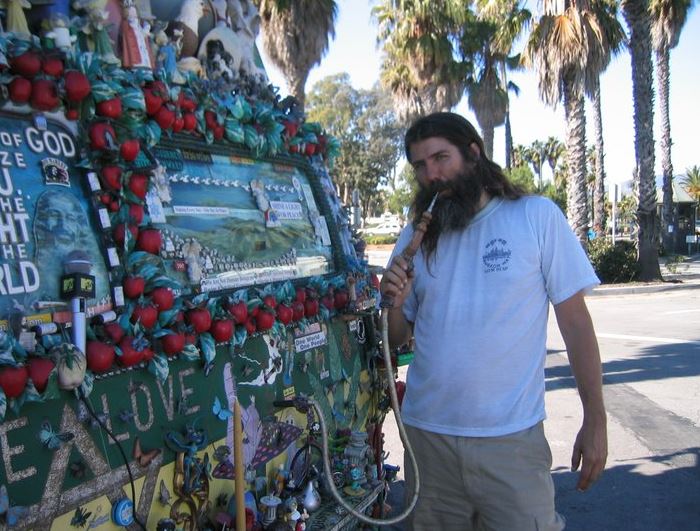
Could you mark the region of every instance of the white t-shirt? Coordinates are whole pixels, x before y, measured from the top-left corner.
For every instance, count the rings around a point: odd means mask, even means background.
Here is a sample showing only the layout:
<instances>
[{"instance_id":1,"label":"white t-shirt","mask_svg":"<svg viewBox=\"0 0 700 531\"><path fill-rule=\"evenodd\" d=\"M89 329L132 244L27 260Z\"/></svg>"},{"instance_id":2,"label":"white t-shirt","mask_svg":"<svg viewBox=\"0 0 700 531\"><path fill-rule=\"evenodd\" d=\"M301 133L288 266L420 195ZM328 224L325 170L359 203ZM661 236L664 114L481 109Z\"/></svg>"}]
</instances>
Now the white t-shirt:
<instances>
[{"instance_id":1,"label":"white t-shirt","mask_svg":"<svg viewBox=\"0 0 700 531\"><path fill-rule=\"evenodd\" d=\"M401 408L404 423L429 431L458 436L500 436L527 429L545 418L544 395L544 370L549 303L559 304L581 290L588 290L599 283L587 257L559 208L550 200L537 196L528 196L515 200L494 198L479 212L466 229L441 235L428 272L421 250L414 258L415 276L412 290L403 307L405 318L414 323L415 357L408 371L406 395ZM410 224L400 235L394 253L403 250L413 234Z\"/></svg>"}]
</instances>

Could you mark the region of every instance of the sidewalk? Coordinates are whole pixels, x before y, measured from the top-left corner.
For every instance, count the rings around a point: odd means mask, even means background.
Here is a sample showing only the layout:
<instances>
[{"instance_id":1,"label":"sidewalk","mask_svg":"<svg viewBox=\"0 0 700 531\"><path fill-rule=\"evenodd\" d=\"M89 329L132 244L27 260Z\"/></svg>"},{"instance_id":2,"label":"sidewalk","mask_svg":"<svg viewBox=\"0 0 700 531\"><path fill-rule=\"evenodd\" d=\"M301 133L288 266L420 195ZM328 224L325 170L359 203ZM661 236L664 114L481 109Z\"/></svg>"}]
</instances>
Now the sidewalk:
<instances>
[{"instance_id":1,"label":"sidewalk","mask_svg":"<svg viewBox=\"0 0 700 531\"><path fill-rule=\"evenodd\" d=\"M667 266L665 257L660 257L659 261L663 281L651 282L646 283L642 282L634 282L623 284L606 284L596 287L589 296L623 295L628 294L646 293L659 292L678 289L700 289L700 254L694 254L685 261L674 266Z\"/></svg>"}]
</instances>

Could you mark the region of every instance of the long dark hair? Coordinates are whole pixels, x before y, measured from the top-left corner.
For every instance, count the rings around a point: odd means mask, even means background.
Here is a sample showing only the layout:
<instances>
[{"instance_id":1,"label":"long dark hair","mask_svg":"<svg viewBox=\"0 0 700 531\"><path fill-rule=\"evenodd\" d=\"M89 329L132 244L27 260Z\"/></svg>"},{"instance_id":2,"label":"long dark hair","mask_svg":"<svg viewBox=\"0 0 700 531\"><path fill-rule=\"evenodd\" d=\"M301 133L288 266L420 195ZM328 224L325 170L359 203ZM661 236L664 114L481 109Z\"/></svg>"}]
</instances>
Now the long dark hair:
<instances>
[{"instance_id":1,"label":"long dark hair","mask_svg":"<svg viewBox=\"0 0 700 531\"><path fill-rule=\"evenodd\" d=\"M437 137L445 139L457 148L465 161L474 164L474 178L476 182L471 184L478 186L492 197L503 197L509 199L518 199L527 193L522 188L509 181L500 167L486 156L482 139L472 124L462 116L451 112L437 112L417 119L408 129L405 136L405 150L407 161L411 161L410 148L414 143L431 138ZM427 262L436 249L441 229L435 224L430 224L422 242L422 249ZM423 194L419 192L413 205L414 215L414 227L420 219L422 214L428 206L432 194ZM470 147L472 143L477 143L481 156L477 157Z\"/></svg>"}]
</instances>

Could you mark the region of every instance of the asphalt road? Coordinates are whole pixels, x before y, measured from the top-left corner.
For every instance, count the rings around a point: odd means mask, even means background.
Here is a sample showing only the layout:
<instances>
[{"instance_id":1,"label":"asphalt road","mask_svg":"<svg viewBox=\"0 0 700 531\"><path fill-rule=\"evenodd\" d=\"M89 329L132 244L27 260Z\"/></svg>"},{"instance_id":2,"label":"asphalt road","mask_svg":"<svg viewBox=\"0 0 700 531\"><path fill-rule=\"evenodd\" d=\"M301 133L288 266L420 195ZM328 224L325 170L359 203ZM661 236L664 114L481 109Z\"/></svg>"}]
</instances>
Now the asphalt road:
<instances>
[{"instance_id":1,"label":"asphalt road","mask_svg":"<svg viewBox=\"0 0 700 531\"><path fill-rule=\"evenodd\" d=\"M553 314L550 319L546 379L546 402L548 417L545 428L553 453L553 476L555 481L558 511L567 519L567 530L637 530L641 531L700 530L700 290L681 287L669 291L623 295L593 296L586 299L596 328L603 363L605 400L608 413L609 458L604 476L586 493L575 491L576 475L570 471L571 448L581 422L581 406ZM391 413L385 423L385 450L390 452L389 463L403 465L403 450ZM401 510L402 481L394 484L390 499L394 505L394 512ZM406 366L398 371L404 380Z\"/></svg>"}]
</instances>

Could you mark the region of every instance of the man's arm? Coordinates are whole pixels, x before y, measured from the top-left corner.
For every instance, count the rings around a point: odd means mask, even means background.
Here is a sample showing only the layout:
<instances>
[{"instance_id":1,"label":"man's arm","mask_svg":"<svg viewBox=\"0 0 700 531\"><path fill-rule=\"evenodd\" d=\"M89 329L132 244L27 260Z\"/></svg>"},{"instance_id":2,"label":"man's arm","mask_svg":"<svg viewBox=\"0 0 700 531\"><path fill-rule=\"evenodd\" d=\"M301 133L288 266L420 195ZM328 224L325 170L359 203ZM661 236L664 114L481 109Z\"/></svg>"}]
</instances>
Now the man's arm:
<instances>
[{"instance_id":1,"label":"man's arm","mask_svg":"<svg viewBox=\"0 0 700 531\"><path fill-rule=\"evenodd\" d=\"M599 349L591 318L585 303L583 292L579 292L568 299L554 306L557 322L566 346L569 360L583 406L583 424L577 436L572 455L572 471L577 469L584 459L577 485L578 490L586 490L600 475L604 469L607 457L607 435L606 418L602 390L602 373Z\"/></svg>"}]
</instances>

